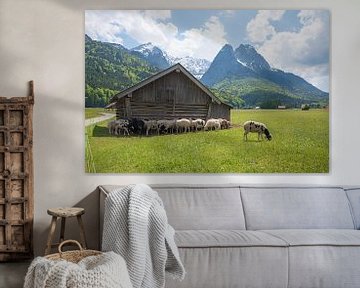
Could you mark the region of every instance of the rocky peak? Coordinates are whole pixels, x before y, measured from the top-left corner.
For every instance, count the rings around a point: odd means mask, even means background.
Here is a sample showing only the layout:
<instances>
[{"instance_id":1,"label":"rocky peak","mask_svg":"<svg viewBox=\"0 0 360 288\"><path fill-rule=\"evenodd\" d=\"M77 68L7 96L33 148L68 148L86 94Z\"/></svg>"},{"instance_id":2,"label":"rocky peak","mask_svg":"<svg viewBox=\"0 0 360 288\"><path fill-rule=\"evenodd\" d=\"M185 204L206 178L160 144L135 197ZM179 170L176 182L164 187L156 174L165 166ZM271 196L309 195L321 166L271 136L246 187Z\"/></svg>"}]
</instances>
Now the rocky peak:
<instances>
[{"instance_id":1,"label":"rocky peak","mask_svg":"<svg viewBox=\"0 0 360 288\"><path fill-rule=\"evenodd\" d=\"M262 55L260 55L252 45L246 44L240 44L238 48L235 51L235 56L239 63L248 68L253 70L254 71L258 72L263 70L267 70L271 68L269 64Z\"/></svg>"}]
</instances>

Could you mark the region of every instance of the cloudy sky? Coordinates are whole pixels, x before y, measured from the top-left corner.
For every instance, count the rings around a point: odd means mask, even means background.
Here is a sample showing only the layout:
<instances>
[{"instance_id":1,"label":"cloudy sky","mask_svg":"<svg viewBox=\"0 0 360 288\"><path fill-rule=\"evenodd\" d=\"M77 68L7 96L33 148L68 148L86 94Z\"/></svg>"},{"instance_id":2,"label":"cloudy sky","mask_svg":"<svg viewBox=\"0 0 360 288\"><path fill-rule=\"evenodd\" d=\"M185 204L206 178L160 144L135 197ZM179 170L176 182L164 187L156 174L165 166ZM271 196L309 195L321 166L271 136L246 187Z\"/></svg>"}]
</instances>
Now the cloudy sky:
<instances>
[{"instance_id":1,"label":"cloudy sky","mask_svg":"<svg viewBox=\"0 0 360 288\"><path fill-rule=\"evenodd\" d=\"M272 67L278 68L299 75L323 91L329 92L329 42L330 16L328 10L145 10L141 11L131 10L86 10L85 15L85 31L92 39L109 42L119 43L128 48L132 48L140 44L151 42L173 56L180 57L189 56L207 59L211 62L223 45L229 43L235 48L242 44L251 44L262 54Z\"/></svg>"}]
</instances>

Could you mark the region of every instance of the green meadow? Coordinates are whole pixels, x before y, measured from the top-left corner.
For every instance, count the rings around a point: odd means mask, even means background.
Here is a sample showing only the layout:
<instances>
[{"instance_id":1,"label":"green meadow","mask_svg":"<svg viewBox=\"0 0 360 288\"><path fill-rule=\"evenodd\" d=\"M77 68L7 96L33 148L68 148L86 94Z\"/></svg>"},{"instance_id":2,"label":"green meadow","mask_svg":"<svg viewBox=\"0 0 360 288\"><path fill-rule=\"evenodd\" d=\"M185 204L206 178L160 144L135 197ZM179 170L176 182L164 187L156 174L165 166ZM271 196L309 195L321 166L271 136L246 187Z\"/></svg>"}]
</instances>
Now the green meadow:
<instances>
[{"instance_id":1,"label":"green meadow","mask_svg":"<svg viewBox=\"0 0 360 288\"><path fill-rule=\"evenodd\" d=\"M321 109L317 110L313 109L308 111L296 110L232 110L231 119L233 128L226 130L154 136L128 136L118 137L109 135L106 121L97 124L86 128L86 171L92 173L329 173L329 111ZM243 128L239 126L247 120L253 120L265 123L273 136L272 141L259 141L256 132L248 135L248 141L243 140Z\"/></svg>"}]
</instances>

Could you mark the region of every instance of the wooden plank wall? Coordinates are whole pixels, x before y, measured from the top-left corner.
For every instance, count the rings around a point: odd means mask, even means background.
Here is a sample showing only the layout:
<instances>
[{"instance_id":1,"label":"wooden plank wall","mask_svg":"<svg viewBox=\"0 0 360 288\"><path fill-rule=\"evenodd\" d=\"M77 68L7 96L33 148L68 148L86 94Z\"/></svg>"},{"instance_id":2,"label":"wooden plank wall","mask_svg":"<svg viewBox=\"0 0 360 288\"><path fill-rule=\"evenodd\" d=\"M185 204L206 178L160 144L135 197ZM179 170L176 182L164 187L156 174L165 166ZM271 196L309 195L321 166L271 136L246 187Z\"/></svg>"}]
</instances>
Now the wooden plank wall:
<instances>
[{"instance_id":1,"label":"wooden plank wall","mask_svg":"<svg viewBox=\"0 0 360 288\"><path fill-rule=\"evenodd\" d=\"M124 97L117 102L117 119L127 117L134 117L144 119L160 119L189 118L199 118L206 119L208 115L208 108L212 100L209 96L184 74L175 71L142 87L135 91L128 97ZM216 104L217 109L210 113L210 117L216 117L213 115L223 115L220 117L228 119L230 115L229 108L224 105L220 105Z\"/></svg>"},{"instance_id":2,"label":"wooden plank wall","mask_svg":"<svg viewBox=\"0 0 360 288\"><path fill-rule=\"evenodd\" d=\"M226 119L230 121L230 107L226 105L222 104L213 103L212 108L211 114L211 118L222 118Z\"/></svg>"}]
</instances>

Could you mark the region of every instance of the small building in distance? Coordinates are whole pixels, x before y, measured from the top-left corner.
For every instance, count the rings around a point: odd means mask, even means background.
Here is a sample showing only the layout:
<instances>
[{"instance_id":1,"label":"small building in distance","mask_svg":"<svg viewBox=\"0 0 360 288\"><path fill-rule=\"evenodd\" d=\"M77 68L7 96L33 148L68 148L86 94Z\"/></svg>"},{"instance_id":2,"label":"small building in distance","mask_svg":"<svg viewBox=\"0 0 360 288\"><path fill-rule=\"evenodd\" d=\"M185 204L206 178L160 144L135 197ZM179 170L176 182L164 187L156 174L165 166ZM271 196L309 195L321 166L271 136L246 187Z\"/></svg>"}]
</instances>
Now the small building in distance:
<instances>
[{"instance_id":1,"label":"small building in distance","mask_svg":"<svg viewBox=\"0 0 360 288\"><path fill-rule=\"evenodd\" d=\"M106 108L116 108L116 118L129 118L133 117L143 119L151 119L198 118L204 119L215 118L222 118L230 120L230 112L231 106L223 102L219 99L204 85L180 64L178 63L128 88L113 96L109 104Z\"/></svg>"},{"instance_id":2,"label":"small building in distance","mask_svg":"<svg viewBox=\"0 0 360 288\"><path fill-rule=\"evenodd\" d=\"M286 109L286 106L284 105L280 105L279 104L278 109Z\"/></svg>"},{"instance_id":3,"label":"small building in distance","mask_svg":"<svg viewBox=\"0 0 360 288\"><path fill-rule=\"evenodd\" d=\"M309 110L310 109L310 105L308 104L302 104L301 106L301 110Z\"/></svg>"}]
</instances>

